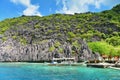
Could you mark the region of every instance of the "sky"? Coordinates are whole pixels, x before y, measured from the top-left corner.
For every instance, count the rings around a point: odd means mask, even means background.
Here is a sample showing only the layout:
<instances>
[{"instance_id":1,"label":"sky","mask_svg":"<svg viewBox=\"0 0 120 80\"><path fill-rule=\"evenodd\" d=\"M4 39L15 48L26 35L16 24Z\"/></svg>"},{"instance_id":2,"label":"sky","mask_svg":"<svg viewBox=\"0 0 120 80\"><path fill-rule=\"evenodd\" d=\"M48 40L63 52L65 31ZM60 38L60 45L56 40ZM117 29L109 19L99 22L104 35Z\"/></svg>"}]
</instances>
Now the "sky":
<instances>
[{"instance_id":1,"label":"sky","mask_svg":"<svg viewBox=\"0 0 120 80\"><path fill-rule=\"evenodd\" d=\"M120 0L0 0L0 21L6 19L6 18L10 18L17 17L22 15L31 16L37 15L38 16L45 16L53 14L61 13L62 14L67 14L82 13L90 11L91 12L98 12L111 9L114 6L118 4L120 4Z\"/></svg>"}]
</instances>

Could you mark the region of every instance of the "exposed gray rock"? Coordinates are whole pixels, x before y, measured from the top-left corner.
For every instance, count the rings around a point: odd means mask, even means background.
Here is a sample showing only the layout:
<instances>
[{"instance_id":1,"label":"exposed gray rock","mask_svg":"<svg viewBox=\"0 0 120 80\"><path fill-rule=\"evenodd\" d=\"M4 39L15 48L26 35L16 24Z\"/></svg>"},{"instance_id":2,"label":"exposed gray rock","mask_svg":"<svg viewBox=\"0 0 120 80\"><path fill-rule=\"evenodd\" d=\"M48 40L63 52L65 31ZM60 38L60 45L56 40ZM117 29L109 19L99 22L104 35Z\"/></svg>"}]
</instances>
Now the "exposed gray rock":
<instances>
[{"instance_id":1,"label":"exposed gray rock","mask_svg":"<svg viewBox=\"0 0 120 80\"><path fill-rule=\"evenodd\" d=\"M57 41L52 39L46 40L40 41L42 42L38 44L34 44L22 45L16 41L10 38L9 39L3 42L2 41L1 39L0 42L0 61L51 61L53 57L59 58L60 57L76 57L76 60L79 61L89 60L92 59L99 58L99 55L97 54L93 54L91 50L88 47L86 42L82 40L79 41L79 42L81 46L81 50L80 50L76 48L75 47L76 53L75 55L72 55L72 47L74 47L70 44L66 42L65 42L58 47L56 48L52 51L48 50L50 49L50 47L54 46L54 45L56 42ZM62 50L63 48L63 52L59 52L60 47Z\"/></svg>"},{"instance_id":2,"label":"exposed gray rock","mask_svg":"<svg viewBox=\"0 0 120 80\"><path fill-rule=\"evenodd\" d=\"M101 59L101 56L97 53L93 53L92 50L90 50L87 44L84 40L82 40L79 42L83 45L81 45L81 50L79 54L79 59L77 59L81 61L94 60L99 60L100 57Z\"/></svg>"}]
</instances>

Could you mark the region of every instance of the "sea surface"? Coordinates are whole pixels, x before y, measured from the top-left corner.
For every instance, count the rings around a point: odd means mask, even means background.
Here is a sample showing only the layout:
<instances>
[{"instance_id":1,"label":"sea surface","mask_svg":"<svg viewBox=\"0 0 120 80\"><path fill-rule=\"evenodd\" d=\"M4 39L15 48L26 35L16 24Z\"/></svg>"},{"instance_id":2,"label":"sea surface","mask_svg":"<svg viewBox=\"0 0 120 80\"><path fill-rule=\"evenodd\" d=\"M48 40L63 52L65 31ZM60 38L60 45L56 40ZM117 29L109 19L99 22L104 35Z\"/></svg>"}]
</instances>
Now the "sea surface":
<instances>
[{"instance_id":1,"label":"sea surface","mask_svg":"<svg viewBox=\"0 0 120 80\"><path fill-rule=\"evenodd\" d=\"M120 70L108 69L95 68L91 68L79 66L48 66L44 64L38 63L0 63L0 80L120 80Z\"/></svg>"}]
</instances>

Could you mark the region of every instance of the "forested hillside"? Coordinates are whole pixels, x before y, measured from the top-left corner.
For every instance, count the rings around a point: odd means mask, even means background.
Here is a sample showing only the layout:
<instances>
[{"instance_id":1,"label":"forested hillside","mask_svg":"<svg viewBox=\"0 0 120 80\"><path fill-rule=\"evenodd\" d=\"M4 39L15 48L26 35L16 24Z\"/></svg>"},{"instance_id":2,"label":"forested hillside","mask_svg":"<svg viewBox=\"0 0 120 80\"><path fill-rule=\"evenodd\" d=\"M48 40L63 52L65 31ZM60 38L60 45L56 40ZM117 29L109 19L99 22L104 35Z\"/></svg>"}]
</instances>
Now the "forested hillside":
<instances>
[{"instance_id":1,"label":"forested hillside","mask_svg":"<svg viewBox=\"0 0 120 80\"><path fill-rule=\"evenodd\" d=\"M18 54L18 53L30 53L36 54L37 58L42 55L39 55L38 57L38 53L42 53L47 54L48 52L49 57L53 55L49 55L49 53L59 53L59 55L63 55L63 53L66 53L65 55L69 55L67 53L69 53L73 56L77 56L79 60L80 57L81 59L81 53L85 53L84 49L83 51L84 45L88 48L88 46L92 50L91 52L95 53L111 55L113 56L120 55L120 5L117 5L110 10L102 11L104 12L94 13L90 12L82 13L75 13L74 15L64 14L54 14L47 16L40 17L36 16L25 16L23 15L20 17L10 19L6 19L0 22L0 45L1 55L4 54L8 56L5 58L7 58L11 57L12 53ZM37 50L37 52L34 51L32 52L31 51L32 48L28 48L36 45L40 45L41 46L37 47L36 46L34 50ZM16 51L19 46L20 51L21 51L21 46L27 50L23 51L23 52ZM87 49L87 53L88 55L89 53L89 49ZM16 58L11 61L17 61ZM66 49L68 49L68 52L65 52ZM25 61L30 60L25 58L27 60L22 60ZM48 42L48 46L44 45L45 44L47 44ZM41 48L41 50L37 49L36 48ZM33 58L30 58L32 62ZM6 59L6 61L9 61L9 59ZM1 48L4 46L6 48ZM4 58L2 56L1 60ZM86 42L88 45L87 47ZM36 57L35 60L37 60ZM41 59L42 58L38 59L41 60ZM8 54L11 53L10 55Z\"/></svg>"}]
</instances>

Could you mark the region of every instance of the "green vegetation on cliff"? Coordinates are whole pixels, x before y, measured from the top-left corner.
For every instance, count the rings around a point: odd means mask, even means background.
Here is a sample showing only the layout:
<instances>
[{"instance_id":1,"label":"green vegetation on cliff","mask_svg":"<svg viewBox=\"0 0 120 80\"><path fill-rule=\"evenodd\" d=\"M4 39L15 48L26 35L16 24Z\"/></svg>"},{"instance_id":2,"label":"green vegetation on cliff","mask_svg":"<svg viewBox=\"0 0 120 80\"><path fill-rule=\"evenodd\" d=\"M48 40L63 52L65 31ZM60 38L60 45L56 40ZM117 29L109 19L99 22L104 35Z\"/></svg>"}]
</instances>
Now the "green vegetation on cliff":
<instances>
[{"instance_id":1,"label":"green vegetation on cliff","mask_svg":"<svg viewBox=\"0 0 120 80\"><path fill-rule=\"evenodd\" d=\"M98 52L102 55L116 56L119 56L120 54L120 47L115 47L111 45L110 45L107 43L102 41L100 42L92 42L88 43L89 47L93 50L91 51Z\"/></svg>"},{"instance_id":2,"label":"green vegetation on cliff","mask_svg":"<svg viewBox=\"0 0 120 80\"><path fill-rule=\"evenodd\" d=\"M55 43L55 45L50 48L50 51L52 51L57 47L58 47L64 42L69 42L69 43L77 48L80 48L80 46L77 40L79 39L83 39L87 41L89 43L89 47L91 48L93 52L98 52L102 54L113 55L120 55L120 48L117 46L120 46L120 5L117 5L110 10L102 11L104 12L94 13L89 12L85 13L75 13L74 15L60 14L55 14L47 16L42 17L34 16L23 16L15 18L9 19L5 19L5 20L0 22L0 35L3 41L4 41L9 38L12 38L17 41L24 45L29 44L41 43L39 42L45 40L50 39L54 39L59 41ZM60 52L62 52L62 49L60 49Z\"/></svg>"}]
</instances>

